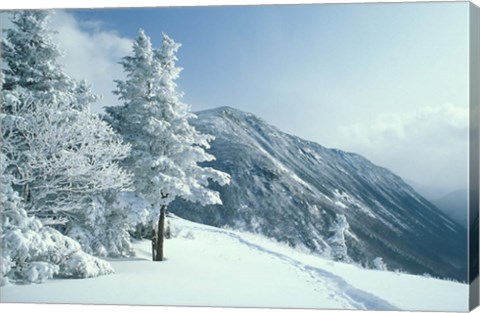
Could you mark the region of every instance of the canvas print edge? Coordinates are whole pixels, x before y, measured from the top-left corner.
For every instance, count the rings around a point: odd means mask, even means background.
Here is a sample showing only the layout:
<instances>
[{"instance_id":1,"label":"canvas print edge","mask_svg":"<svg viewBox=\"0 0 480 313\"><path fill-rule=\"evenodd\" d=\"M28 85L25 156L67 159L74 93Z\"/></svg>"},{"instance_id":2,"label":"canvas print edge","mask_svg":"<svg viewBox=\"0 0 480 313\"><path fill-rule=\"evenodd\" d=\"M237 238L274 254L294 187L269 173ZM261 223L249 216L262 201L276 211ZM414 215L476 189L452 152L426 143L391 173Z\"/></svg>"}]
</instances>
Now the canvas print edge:
<instances>
[{"instance_id":1,"label":"canvas print edge","mask_svg":"<svg viewBox=\"0 0 480 313\"><path fill-rule=\"evenodd\" d=\"M478 88L471 88L471 99L475 99L470 104L471 113L470 117L471 123L470 125L472 134L470 138L470 217L472 222L475 218L476 215L478 220L478 192L474 192L478 189L478 175L474 174L479 172L474 170L478 168L478 117L478 99ZM469 276L472 282L470 292L470 307L472 308L478 305L478 296L475 297L475 287L478 291L478 278L475 282L475 277L478 277L478 265L476 274L475 273L475 269L471 266L476 263L478 264L478 247L475 251L475 238L478 238L478 227L476 231L472 227L470 235L470 263L471 267ZM478 86L478 70L473 70L471 76L471 86ZM473 19L478 22L478 8L470 10L473 17L471 21L474 26ZM472 51L471 56L478 55L478 44L476 47L472 44ZM478 62L478 58L471 57L475 60ZM470 34L474 37L474 31ZM478 43L478 39L474 41Z\"/></svg>"}]
</instances>

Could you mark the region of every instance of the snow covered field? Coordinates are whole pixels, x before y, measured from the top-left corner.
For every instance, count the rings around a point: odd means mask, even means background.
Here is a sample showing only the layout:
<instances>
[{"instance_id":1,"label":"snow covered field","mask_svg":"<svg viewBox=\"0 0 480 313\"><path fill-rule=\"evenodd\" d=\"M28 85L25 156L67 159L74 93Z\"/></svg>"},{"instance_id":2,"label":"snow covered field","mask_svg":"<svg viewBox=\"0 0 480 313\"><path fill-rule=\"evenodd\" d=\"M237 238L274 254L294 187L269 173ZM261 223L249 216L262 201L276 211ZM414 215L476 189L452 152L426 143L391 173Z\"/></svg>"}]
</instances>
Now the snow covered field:
<instances>
[{"instance_id":1,"label":"snow covered field","mask_svg":"<svg viewBox=\"0 0 480 313\"><path fill-rule=\"evenodd\" d=\"M112 275L89 279L55 279L39 285L13 285L2 287L0 296L1 302L118 304L209 306L312 308L334 308L380 310L414 310L467 311L468 286L464 284L405 274L362 269L354 265L335 262L293 249L260 236L206 226L171 217L172 230L174 238L166 241L166 262L150 262L150 241L136 242L137 258L110 260L117 273Z\"/></svg>"}]
</instances>

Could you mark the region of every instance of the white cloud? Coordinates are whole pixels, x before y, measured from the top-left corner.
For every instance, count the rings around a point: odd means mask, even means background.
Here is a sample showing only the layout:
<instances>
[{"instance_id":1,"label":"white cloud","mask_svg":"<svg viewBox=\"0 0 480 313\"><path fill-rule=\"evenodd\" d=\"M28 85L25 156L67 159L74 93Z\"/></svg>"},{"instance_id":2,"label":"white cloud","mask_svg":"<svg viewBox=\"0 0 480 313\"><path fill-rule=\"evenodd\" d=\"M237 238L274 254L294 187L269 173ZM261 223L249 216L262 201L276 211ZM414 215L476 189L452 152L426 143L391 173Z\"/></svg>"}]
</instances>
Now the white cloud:
<instances>
[{"instance_id":1,"label":"white cloud","mask_svg":"<svg viewBox=\"0 0 480 313\"><path fill-rule=\"evenodd\" d=\"M84 79L91 84L93 91L103 97L99 102L92 107L93 112L101 112L104 106L114 105L118 104L118 100L112 93L115 87L113 80L125 77L124 76L121 65L117 63L123 57L131 53L132 40L122 37L113 31L105 30L101 22L92 21L86 22L80 22L75 19L74 16L64 11L55 11L51 18L51 26L57 33L55 37L65 55L58 61L65 65L65 69L68 74L74 78L79 80Z\"/></svg>"},{"instance_id":2,"label":"white cloud","mask_svg":"<svg viewBox=\"0 0 480 313\"><path fill-rule=\"evenodd\" d=\"M448 104L449 105L429 106L423 107L414 112L399 114L384 114L379 116L373 124L358 124L342 128L350 136L354 136L368 144L372 145L377 145L379 141L386 139L390 140L393 139L397 141L406 142L419 139L423 137L444 135L442 140L449 139L457 140L459 135L463 135L468 129L468 107L461 107Z\"/></svg>"},{"instance_id":3,"label":"white cloud","mask_svg":"<svg viewBox=\"0 0 480 313\"><path fill-rule=\"evenodd\" d=\"M426 106L412 112L399 114L387 114L379 115L371 124L358 124L340 127L340 131L346 143L343 148L360 153L376 163L385 166L406 179L411 180L423 185L452 190L466 187L468 175L468 145L469 115L468 106L458 106L447 104L435 106Z\"/></svg>"}]
</instances>

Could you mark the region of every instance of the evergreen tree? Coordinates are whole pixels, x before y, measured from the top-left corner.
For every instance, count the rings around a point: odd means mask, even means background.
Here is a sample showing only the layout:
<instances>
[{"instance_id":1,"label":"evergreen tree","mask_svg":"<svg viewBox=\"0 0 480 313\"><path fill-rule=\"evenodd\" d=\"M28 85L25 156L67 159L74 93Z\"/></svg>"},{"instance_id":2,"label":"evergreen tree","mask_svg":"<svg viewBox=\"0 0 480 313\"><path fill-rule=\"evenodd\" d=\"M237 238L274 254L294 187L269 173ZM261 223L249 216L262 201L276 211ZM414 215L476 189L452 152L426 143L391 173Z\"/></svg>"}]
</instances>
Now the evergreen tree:
<instances>
[{"instance_id":1,"label":"evergreen tree","mask_svg":"<svg viewBox=\"0 0 480 313\"><path fill-rule=\"evenodd\" d=\"M350 226L346 218L343 214L337 214L335 222L333 226L330 230L332 234L327 241L331 248L331 255L334 260L346 262L352 261L348 255L348 249L346 240L346 236L350 234L349 230Z\"/></svg>"},{"instance_id":2,"label":"evergreen tree","mask_svg":"<svg viewBox=\"0 0 480 313\"><path fill-rule=\"evenodd\" d=\"M387 271L388 269L387 265L385 263L381 257L378 257L373 260L373 268L378 270Z\"/></svg>"},{"instance_id":3,"label":"evergreen tree","mask_svg":"<svg viewBox=\"0 0 480 313\"><path fill-rule=\"evenodd\" d=\"M107 254L111 236L103 237L104 232L98 232L99 216L115 214L114 206L101 207L105 202L104 196L128 190L131 184L130 175L118 163L129 154L130 147L124 144L108 124L90 111L89 107L92 102L97 100L86 83L78 83L66 75L56 59L60 55L58 47L52 40L52 31L48 29L48 13L44 11L27 10L14 12L12 16L13 29L6 30L6 37L2 44L4 49L5 79L2 85L2 132L4 140L2 151L11 161L6 173L12 176L13 187L23 198L26 211L62 232L78 239L87 251L100 255ZM112 233L123 237L127 224L120 222L107 225ZM125 252L131 249L125 245Z\"/></svg>"},{"instance_id":4,"label":"evergreen tree","mask_svg":"<svg viewBox=\"0 0 480 313\"><path fill-rule=\"evenodd\" d=\"M182 94L177 91L176 80L179 76L181 69L176 66L176 53L180 45L164 34L162 47L158 50L153 49L149 38L141 31L133 46L133 54L124 58L121 63L128 78L124 81L116 81L117 85L115 92L123 102L123 106L106 108L109 123L132 145L132 153L124 162L125 166L134 173L134 187L151 205L151 222L153 230L152 241L152 258L156 261L163 261L163 237L167 205L177 197L204 204L222 204L218 192L208 189L209 182L214 181L222 185L229 183L229 175L212 168L199 166L203 162L213 161L214 157L206 152L213 137L198 132L188 121L196 116L190 112L189 106L181 102Z\"/></svg>"},{"instance_id":5,"label":"evergreen tree","mask_svg":"<svg viewBox=\"0 0 480 313\"><path fill-rule=\"evenodd\" d=\"M73 96L70 92L74 87L74 81L69 78L63 71L61 67L56 61L61 54L58 46L53 40L53 31L49 29L48 25L49 21L49 12L42 10L21 10L11 12L11 21L14 27L5 29L5 37L2 43L2 54L3 60L7 66L3 69L4 81L2 89L11 91L19 87L21 87L29 91L35 99L50 99L59 93L67 91L64 96ZM8 113L9 106L4 106L4 112ZM70 98L68 102L74 102L74 98Z\"/></svg>"}]
</instances>

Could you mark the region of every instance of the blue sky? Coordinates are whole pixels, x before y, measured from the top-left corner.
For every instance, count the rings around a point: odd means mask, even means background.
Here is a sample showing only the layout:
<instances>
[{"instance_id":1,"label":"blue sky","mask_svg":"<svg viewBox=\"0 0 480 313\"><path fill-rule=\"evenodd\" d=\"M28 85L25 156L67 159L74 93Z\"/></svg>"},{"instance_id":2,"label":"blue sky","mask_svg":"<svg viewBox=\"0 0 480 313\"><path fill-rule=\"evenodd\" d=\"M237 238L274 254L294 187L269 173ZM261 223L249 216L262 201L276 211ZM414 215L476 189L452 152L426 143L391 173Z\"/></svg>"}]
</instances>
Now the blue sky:
<instances>
[{"instance_id":1,"label":"blue sky","mask_svg":"<svg viewBox=\"0 0 480 313\"><path fill-rule=\"evenodd\" d=\"M81 21L102 21L104 28L115 30L122 36L132 38L136 37L139 28L143 28L157 47L161 42L161 33L165 32L183 45L179 53L180 65L185 68L179 83L186 94L185 100L197 109L227 105L247 108L254 111L269 113L273 106L290 111L295 107L318 106L340 106L346 102L369 108L381 106L397 112L399 104L414 109L419 105L466 101L467 38L466 25L467 4L439 3L433 5L420 3L414 4L298 5L282 6L204 7L189 8L80 10L73 13Z\"/></svg>"},{"instance_id":2,"label":"blue sky","mask_svg":"<svg viewBox=\"0 0 480 313\"><path fill-rule=\"evenodd\" d=\"M226 105L254 113L282 130L327 146L360 153L378 164L389 168L407 179L428 186L446 190L465 188L467 175L466 162L468 143L468 3L399 3L395 4L331 4L309 5L125 9L96 9L59 11L53 21L60 34L60 44L72 55L65 60L74 77L89 79L105 97L98 107L112 104L116 100L109 94L113 86L111 80L122 74L117 60L128 52L131 40L137 36L139 28L143 28L157 47L161 44L161 33L165 32L183 45L178 54L180 66L184 68L178 85L185 93L184 101L190 104L194 111Z\"/></svg>"}]
</instances>

